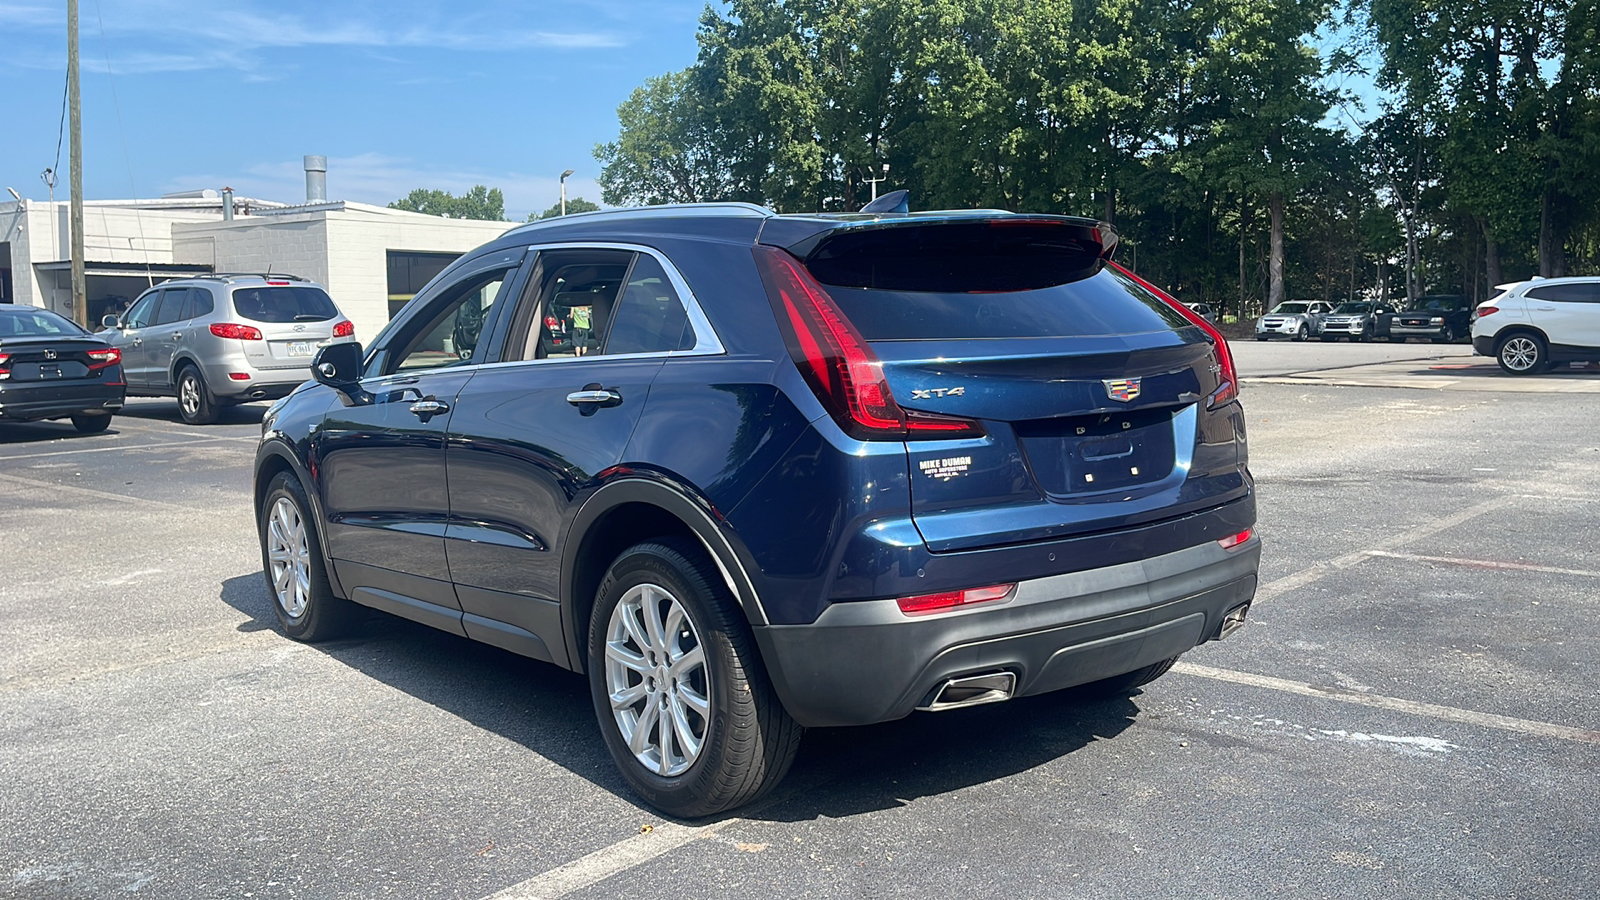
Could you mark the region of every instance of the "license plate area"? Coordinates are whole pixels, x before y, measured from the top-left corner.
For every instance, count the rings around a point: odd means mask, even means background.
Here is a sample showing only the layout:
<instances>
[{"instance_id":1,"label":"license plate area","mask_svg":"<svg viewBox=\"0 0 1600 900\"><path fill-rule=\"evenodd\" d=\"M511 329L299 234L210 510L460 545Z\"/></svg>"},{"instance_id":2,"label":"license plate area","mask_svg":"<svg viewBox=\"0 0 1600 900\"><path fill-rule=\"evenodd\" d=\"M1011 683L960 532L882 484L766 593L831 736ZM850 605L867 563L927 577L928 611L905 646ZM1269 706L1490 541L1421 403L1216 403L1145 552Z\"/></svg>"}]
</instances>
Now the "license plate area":
<instances>
[{"instance_id":1,"label":"license plate area","mask_svg":"<svg viewBox=\"0 0 1600 900\"><path fill-rule=\"evenodd\" d=\"M298 358L314 356L316 351L316 341L295 341L287 343L285 355L291 358Z\"/></svg>"},{"instance_id":2,"label":"license plate area","mask_svg":"<svg viewBox=\"0 0 1600 900\"><path fill-rule=\"evenodd\" d=\"M1065 496L1119 489L1162 481L1173 472L1175 448L1172 408L1111 413L1018 423L1017 430L1020 443L1039 488L1051 496Z\"/></svg>"}]
</instances>

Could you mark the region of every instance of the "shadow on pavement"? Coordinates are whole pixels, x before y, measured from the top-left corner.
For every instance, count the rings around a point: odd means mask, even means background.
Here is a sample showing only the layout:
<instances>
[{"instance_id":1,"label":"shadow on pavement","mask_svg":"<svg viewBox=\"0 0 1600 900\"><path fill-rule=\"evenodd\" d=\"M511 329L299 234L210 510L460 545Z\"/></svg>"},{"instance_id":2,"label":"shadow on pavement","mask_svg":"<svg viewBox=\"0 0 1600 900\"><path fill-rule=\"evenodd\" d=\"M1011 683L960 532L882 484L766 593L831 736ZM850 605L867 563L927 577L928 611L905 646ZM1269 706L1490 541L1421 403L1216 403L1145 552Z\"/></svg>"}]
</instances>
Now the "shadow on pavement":
<instances>
[{"instance_id":1,"label":"shadow on pavement","mask_svg":"<svg viewBox=\"0 0 1600 900\"><path fill-rule=\"evenodd\" d=\"M176 399L168 399L130 398L128 403L118 415L122 417L153 421L164 421L184 425ZM259 424L269 406L265 401L220 407L215 425ZM185 426L203 428L209 426Z\"/></svg>"},{"instance_id":2,"label":"shadow on pavement","mask_svg":"<svg viewBox=\"0 0 1600 900\"><path fill-rule=\"evenodd\" d=\"M942 714L917 713L904 720L865 727L817 729L807 733L794 767L773 797L728 815L754 820L787 822L842 817L902 806L917 798L942 794L1014 775L1058 759L1095 741L1114 737L1133 724L1140 709L1127 698L1095 701L1078 692L1068 691ZM373 610L352 638L312 646L351 668L488 731L515 742L613 794L640 804L616 772L597 727L585 679L580 675ZM222 586L221 600L251 618L240 631L275 629L272 600L260 572L229 578Z\"/></svg>"}]
</instances>

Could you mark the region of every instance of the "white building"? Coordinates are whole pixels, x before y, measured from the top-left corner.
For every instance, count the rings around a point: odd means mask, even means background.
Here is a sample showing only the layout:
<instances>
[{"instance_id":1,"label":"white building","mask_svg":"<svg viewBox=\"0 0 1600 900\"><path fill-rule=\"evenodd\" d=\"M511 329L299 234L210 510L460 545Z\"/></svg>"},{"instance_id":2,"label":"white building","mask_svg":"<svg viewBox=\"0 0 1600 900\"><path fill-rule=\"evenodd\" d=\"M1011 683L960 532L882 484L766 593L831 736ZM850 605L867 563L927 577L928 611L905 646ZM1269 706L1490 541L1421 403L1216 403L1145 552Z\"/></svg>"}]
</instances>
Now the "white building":
<instances>
[{"instance_id":1,"label":"white building","mask_svg":"<svg viewBox=\"0 0 1600 900\"><path fill-rule=\"evenodd\" d=\"M297 275L322 284L355 325L358 338L369 341L426 281L460 255L500 235L516 223L442 218L352 202L328 202L294 206L233 196L234 217L225 220L222 197L212 190L152 200L86 201L83 208L89 319L93 328L105 312L114 312L151 285L174 277L209 272L277 272ZM44 306L71 318L69 203L24 200L0 203L0 302Z\"/></svg>"}]
</instances>

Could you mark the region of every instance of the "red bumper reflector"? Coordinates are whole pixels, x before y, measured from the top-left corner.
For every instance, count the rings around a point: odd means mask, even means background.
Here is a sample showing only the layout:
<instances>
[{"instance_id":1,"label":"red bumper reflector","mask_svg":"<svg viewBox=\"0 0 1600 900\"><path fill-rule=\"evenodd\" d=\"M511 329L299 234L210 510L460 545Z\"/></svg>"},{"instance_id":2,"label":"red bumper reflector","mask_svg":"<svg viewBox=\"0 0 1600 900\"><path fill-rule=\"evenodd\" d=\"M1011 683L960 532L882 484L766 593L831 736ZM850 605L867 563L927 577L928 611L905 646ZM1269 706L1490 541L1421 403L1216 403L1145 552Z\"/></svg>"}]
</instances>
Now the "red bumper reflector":
<instances>
[{"instance_id":1,"label":"red bumper reflector","mask_svg":"<svg viewBox=\"0 0 1600 900\"><path fill-rule=\"evenodd\" d=\"M980 603L1010 600L1017 586L1013 583L980 588L952 591L897 599L896 602L902 612L909 615L927 614Z\"/></svg>"},{"instance_id":2,"label":"red bumper reflector","mask_svg":"<svg viewBox=\"0 0 1600 900\"><path fill-rule=\"evenodd\" d=\"M237 381L245 381L250 379L250 375L246 373L233 372L229 374L230 379Z\"/></svg>"},{"instance_id":3,"label":"red bumper reflector","mask_svg":"<svg viewBox=\"0 0 1600 900\"><path fill-rule=\"evenodd\" d=\"M1231 549L1249 540L1253 533L1253 529L1247 529L1238 533L1225 538L1220 539L1216 542L1225 549Z\"/></svg>"}]
</instances>

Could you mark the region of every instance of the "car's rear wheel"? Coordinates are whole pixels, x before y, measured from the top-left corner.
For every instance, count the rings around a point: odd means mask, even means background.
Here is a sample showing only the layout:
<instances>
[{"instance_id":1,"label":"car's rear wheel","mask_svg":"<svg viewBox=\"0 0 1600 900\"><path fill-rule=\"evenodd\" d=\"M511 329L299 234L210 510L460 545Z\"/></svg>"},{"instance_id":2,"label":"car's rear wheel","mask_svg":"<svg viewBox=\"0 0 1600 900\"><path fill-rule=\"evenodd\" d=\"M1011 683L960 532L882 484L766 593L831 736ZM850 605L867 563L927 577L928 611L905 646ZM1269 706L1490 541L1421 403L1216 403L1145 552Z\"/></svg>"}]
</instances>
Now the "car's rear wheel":
<instances>
[{"instance_id":1,"label":"car's rear wheel","mask_svg":"<svg viewBox=\"0 0 1600 900\"><path fill-rule=\"evenodd\" d=\"M1086 695L1099 698L1108 698L1126 695L1132 691L1155 680L1168 672L1179 658L1173 657L1124 674L1092 682L1081 686L1078 691Z\"/></svg>"},{"instance_id":2,"label":"car's rear wheel","mask_svg":"<svg viewBox=\"0 0 1600 900\"><path fill-rule=\"evenodd\" d=\"M1504 371L1513 375L1524 375L1536 373L1544 370L1548 362L1548 350L1543 340L1536 335L1525 333L1518 333L1507 336L1499 341L1495 351L1497 362Z\"/></svg>"},{"instance_id":3,"label":"car's rear wheel","mask_svg":"<svg viewBox=\"0 0 1600 900\"><path fill-rule=\"evenodd\" d=\"M632 546L611 565L598 591L590 623L587 660L593 703L606 744L627 783L651 805L672 816L693 817L710 815L747 803L771 789L788 772L803 730L788 716L770 683L743 615L700 547L687 540L665 539Z\"/></svg>"},{"instance_id":4,"label":"car's rear wheel","mask_svg":"<svg viewBox=\"0 0 1600 900\"><path fill-rule=\"evenodd\" d=\"M112 419L112 414L84 414L71 416L71 421L76 430L81 433L86 434L104 432L109 426Z\"/></svg>"},{"instance_id":5,"label":"car's rear wheel","mask_svg":"<svg viewBox=\"0 0 1600 900\"><path fill-rule=\"evenodd\" d=\"M193 365L187 365L180 371L177 381L177 396L182 420L189 424L210 424L216 421L219 407L198 368Z\"/></svg>"},{"instance_id":6,"label":"car's rear wheel","mask_svg":"<svg viewBox=\"0 0 1600 900\"><path fill-rule=\"evenodd\" d=\"M355 604L334 594L328 577L311 506L299 481L291 472L281 472L272 479L260 510L259 531L265 577L274 600L274 611L281 627L288 636L300 641L313 642L339 637L348 632L359 616L360 608Z\"/></svg>"}]
</instances>

